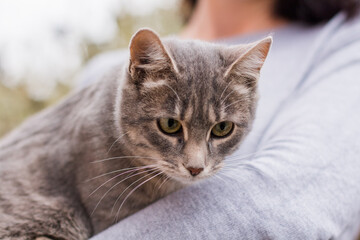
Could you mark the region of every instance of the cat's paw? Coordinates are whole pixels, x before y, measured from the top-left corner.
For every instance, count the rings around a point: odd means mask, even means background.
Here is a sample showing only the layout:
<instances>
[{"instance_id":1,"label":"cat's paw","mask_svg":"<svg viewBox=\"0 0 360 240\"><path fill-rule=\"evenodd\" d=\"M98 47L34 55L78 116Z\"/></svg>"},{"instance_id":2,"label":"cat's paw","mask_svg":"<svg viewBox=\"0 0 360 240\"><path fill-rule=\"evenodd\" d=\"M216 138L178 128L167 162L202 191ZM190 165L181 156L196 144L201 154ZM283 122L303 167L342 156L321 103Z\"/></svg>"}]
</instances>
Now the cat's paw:
<instances>
[{"instance_id":1,"label":"cat's paw","mask_svg":"<svg viewBox=\"0 0 360 240\"><path fill-rule=\"evenodd\" d=\"M51 240L51 238L40 236L42 237L36 237L35 240Z\"/></svg>"}]
</instances>

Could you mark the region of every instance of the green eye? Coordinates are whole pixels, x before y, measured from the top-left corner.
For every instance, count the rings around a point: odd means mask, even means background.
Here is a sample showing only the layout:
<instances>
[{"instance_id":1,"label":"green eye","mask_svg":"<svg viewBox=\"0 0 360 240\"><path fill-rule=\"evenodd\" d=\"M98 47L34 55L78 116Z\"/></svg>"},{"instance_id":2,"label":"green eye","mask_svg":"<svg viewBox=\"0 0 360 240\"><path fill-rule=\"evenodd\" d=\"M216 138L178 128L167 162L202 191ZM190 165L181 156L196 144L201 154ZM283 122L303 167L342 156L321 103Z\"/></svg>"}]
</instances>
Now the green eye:
<instances>
[{"instance_id":1,"label":"green eye","mask_svg":"<svg viewBox=\"0 0 360 240\"><path fill-rule=\"evenodd\" d=\"M174 119L170 118L160 118L162 119L158 120L158 125L161 131L162 131L167 134L173 134L178 132L181 130L181 126L180 122Z\"/></svg>"},{"instance_id":2,"label":"green eye","mask_svg":"<svg viewBox=\"0 0 360 240\"><path fill-rule=\"evenodd\" d=\"M218 137L225 137L231 133L233 129L234 125L232 122L228 121L224 121L217 124L212 128L211 133L213 136Z\"/></svg>"}]
</instances>

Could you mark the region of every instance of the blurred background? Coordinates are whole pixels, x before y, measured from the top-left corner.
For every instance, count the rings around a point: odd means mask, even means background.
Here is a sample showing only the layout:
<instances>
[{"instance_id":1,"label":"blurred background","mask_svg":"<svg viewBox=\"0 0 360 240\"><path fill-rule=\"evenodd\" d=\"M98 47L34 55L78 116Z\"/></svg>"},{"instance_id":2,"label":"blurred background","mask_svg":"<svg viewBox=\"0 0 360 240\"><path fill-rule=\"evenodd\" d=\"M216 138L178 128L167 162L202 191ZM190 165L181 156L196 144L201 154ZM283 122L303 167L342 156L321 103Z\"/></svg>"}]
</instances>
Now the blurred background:
<instances>
[{"instance_id":1,"label":"blurred background","mask_svg":"<svg viewBox=\"0 0 360 240\"><path fill-rule=\"evenodd\" d=\"M149 27L155 30L162 36L178 33L182 26L182 19L180 15L180 0L174 0L38 0L0 0L0 137L21 123L25 118L58 101L79 84L77 80L81 70L92 57L100 52L127 47L132 34L142 27Z\"/></svg>"}]
</instances>

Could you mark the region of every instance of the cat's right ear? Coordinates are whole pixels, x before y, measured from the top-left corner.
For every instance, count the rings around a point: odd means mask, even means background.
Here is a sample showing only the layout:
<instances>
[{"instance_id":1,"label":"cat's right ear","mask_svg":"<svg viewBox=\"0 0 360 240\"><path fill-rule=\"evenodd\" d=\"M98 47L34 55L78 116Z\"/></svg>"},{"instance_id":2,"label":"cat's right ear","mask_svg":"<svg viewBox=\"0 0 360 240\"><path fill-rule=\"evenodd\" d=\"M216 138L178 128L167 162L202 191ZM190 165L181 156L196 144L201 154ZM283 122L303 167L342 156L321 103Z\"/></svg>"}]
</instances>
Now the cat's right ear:
<instances>
[{"instance_id":1,"label":"cat's right ear","mask_svg":"<svg viewBox=\"0 0 360 240\"><path fill-rule=\"evenodd\" d=\"M158 73L161 71L171 70L175 68L172 60L167 52L158 35L153 31L149 29L140 29L132 38L130 44L130 55L129 72L133 79L137 79L143 77L147 74L151 74Z\"/></svg>"},{"instance_id":2,"label":"cat's right ear","mask_svg":"<svg viewBox=\"0 0 360 240\"><path fill-rule=\"evenodd\" d=\"M269 52L270 48L272 44L272 37L267 37L259 41L251 44L235 46L230 48L231 52L231 58L237 59L232 62L230 66L225 73L225 78L231 75L233 75L243 80L246 85L250 88L255 89L257 81L260 75L260 71ZM237 57L238 54L241 57Z\"/></svg>"}]
</instances>

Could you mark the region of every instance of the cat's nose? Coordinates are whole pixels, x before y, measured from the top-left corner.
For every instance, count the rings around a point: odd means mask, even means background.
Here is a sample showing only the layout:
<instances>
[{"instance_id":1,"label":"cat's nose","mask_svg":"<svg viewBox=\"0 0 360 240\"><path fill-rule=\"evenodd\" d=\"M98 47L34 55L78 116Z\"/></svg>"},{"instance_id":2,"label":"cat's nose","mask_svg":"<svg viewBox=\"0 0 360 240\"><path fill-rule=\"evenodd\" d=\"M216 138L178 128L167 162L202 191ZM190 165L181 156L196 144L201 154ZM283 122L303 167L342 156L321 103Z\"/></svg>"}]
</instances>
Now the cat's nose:
<instances>
[{"instance_id":1,"label":"cat's nose","mask_svg":"<svg viewBox=\"0 0 360 240\"><path fill-rule=\"evenodd\" d=\"M192 176L196 176L202 172L203 170L203 168L196 168L188 167L187 170L189 171Z\"/></svg>"}]
</instances>

